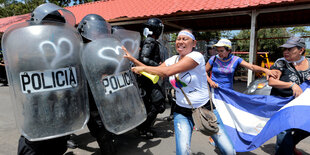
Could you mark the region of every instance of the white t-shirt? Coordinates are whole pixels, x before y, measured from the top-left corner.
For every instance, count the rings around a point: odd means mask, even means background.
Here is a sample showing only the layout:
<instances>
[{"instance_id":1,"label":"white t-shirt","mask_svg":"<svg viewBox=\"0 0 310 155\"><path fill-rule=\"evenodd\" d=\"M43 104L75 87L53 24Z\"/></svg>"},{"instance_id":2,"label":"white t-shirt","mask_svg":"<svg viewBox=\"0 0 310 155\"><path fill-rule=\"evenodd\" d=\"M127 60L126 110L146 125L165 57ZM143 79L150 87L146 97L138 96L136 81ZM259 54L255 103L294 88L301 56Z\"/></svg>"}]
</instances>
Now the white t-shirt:
<instances>
[{"instance_id":1,"label":"white t-shirt","mask_svg":"<svg viewBox=\"0 0 310 155\"><path fill-rule=\"evenodd\" d=\"M183 86L182 88L185 93L191 102L194 108L197 108L202 106L207 103L209 99L209 95L208 86L205 68L205 61L203 55L198 52L194 51L186 55L186 57L189 57L199 64L198 65L198 66L188 71L177 74L176 76L179 76L179 80L181 81ZM191 108L191 107L188 103L181 90L182 89L180 89L176 87L176 83L175 76L173 75L169 77L169 81L176 91L176 102L179 106L187 108ZM166 60L165 63L168 66L175 64L179 59L179 55L175 55Z\"/></svg>"}]
</instances>

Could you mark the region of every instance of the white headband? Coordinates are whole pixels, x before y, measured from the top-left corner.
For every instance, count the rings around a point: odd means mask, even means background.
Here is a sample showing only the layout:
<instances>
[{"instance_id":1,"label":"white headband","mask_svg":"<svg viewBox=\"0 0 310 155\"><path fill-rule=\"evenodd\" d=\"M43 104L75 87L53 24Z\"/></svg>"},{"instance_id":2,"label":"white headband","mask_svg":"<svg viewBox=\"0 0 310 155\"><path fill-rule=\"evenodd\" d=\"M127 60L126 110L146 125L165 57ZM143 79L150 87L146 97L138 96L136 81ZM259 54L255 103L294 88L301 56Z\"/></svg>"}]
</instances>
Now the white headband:
<instances>
[{"instance_id":1,"label":"white headband","mask_svg":"<svg viewBox=\"0 0 310 155\"><path fill-rule=\"evenodd\" d=\"M178 36L183 35L190 37L192 40L195 40L195 36L191 33L186 31L180 31L178 34Z\"/></svg>"}]
</instances>

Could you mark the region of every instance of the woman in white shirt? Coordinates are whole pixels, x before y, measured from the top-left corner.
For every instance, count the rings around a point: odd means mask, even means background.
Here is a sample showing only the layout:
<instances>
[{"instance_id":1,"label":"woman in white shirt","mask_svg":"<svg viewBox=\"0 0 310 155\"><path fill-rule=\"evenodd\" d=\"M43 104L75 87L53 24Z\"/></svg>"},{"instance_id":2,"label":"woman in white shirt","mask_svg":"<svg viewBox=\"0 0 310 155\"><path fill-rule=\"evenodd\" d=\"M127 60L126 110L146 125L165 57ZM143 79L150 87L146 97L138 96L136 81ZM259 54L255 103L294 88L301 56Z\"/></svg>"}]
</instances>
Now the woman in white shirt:
<instances>
[{"instance_id":1,"label":"woman in white shirt","mask_svg":"<svg viewBox=\"0 0 310 155\"><path fill-rule=\"evenodd\" d=\"M196 41L192 31L188 29L184 29L179 32L176 41L175 45L176 49L179 54L171 57L159 66L147 66L140 62L129 54L127 50L123 48L127 54L124 57L135 63L136 67L132 67L132 71L138 74L143 71L163 77L169 77L169 81L174 87L176 91L176 106L174 114L174 125L176 145L176 154L181 155L190 154L191 138L192 133L193 129L192 108L188 103L180 88L181 87L186 95L189 99L193 107L196 108L203 106L207 103L209 99L208 86L206 75L205 66L205 61L203 55L197 51L193 51L193 49L196 45Z\"/></svg>"}]
</instances>

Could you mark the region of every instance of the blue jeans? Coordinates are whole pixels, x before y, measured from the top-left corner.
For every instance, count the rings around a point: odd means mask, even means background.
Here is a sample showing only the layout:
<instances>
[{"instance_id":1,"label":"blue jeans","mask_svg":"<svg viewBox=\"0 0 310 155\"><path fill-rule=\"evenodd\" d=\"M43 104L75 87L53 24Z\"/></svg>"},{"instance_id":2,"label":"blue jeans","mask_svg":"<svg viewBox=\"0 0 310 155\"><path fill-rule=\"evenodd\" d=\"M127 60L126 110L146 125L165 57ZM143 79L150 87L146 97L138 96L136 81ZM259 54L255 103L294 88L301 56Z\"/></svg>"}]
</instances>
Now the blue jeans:
<instances>
[{"instance_id":1,"label":"blue jeans","mask_svg":"<svg viewBox=\"0 0 310 155\"><path fill-rule=\"evenodd\" d=\"M213 111L217 118L219 128L219 132L218 133L211 136L214 141L216 145L219 149L222 155L235 155L236 153L236 152L234 148L233 144L230 139L225 130L224 125L216 109L213 110L215 111Z\"/></svg>"},{"instance_id":2,"label":"blue jeans","mask_svg":"<svg viewBox=\"0 0 310 155\"><path fill-rule=\"evenodd\" d=\"M191 153L190 149L191 145L191 139L193 128L193 120L191 116L185 116L176 112L174 112L174 129L175 133L176 149L176 155L187 155ZM211 136L219 149L223 155L232 155L236 154L236 152L230 139L225 131L222 121L218 114L217 110L214 110L214 114L216 115L218 121L219 127L219 132L216 134Z\"/></svg>"},{"instance_id":3,"label":"blue jeans","mask_svg":"<svg viewBox=\"0 0 310 155\"><path fill-rule=\"evenodd\" d=\"M176 155L187 155L191 153L190 149L191 143L191 139L193 128L193 120L191 116L185 116L176 112L174 112L174 129L175 133L176 151Z\"/></svg>"}]
</instances>

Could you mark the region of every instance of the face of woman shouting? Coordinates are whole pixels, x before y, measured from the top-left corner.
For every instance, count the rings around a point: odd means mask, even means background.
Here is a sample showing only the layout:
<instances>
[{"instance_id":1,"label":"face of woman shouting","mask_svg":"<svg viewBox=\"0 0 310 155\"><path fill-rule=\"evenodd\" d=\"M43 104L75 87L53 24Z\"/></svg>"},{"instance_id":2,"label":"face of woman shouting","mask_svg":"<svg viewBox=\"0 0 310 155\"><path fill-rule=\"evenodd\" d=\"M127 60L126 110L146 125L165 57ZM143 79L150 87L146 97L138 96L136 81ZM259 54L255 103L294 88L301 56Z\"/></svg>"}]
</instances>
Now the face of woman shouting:
<instances>
[{"instance_id":1,"label":"face of woman shouting","mask_svg":"<svg viewBox=\"0 0 310 155\"><path fill-rule=\"evenodd\" d=\"M182 58L188 54L188 53L192 52L192 50L196 45L196 40L192 40L194 39L192 38L188 35L186 34L189 33L191 34L191 32L187 30L182 30L179 34L176 40L176 44L175 45L176 49L180 56ZM184 35L183 33L184 31Z\"/></svg>"}]
</instances>

